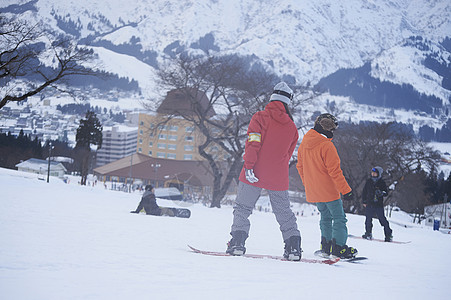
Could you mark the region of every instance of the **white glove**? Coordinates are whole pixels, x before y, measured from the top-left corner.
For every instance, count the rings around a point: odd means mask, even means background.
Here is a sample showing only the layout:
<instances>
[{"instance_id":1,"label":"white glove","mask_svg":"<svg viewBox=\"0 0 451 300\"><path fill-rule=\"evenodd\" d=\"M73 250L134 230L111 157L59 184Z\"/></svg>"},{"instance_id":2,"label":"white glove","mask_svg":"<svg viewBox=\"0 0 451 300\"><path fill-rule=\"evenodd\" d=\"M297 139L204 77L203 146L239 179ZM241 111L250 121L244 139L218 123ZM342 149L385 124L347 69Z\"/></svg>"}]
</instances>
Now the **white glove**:
<instances>
[{"instance_id":1,"label":"white glove","mask_svg":"<svg viewBox=\"0 0 451 300\"><path fill-rule=\"evenodd\" d=\"M249 181L251 183L255 183L259 181L259 180L255 175L253 169L245 169L245 174L247 181Z\"/></svg>"}]
</instances>

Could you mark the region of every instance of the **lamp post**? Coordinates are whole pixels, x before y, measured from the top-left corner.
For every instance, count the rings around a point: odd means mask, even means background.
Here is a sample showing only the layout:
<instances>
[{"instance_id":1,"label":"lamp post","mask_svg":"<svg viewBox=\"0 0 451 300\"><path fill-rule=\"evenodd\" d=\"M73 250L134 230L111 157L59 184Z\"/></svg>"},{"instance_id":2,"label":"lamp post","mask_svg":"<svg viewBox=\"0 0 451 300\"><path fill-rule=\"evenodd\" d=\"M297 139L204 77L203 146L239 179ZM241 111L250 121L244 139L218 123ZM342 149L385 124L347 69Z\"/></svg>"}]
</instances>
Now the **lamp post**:
<instances>
[{"instance_id":1,"label":"lamp post","mask_svg":"<svg viewBox=\"0 0 451 300\"><path fill-rule=\"evenodd\" d=\"M155 163L157 164L151 164L151 168L152 167L154 168L155 176L155 189L157 186L157 182L158 184L157 177L157 171L160 166L161 168L161 164Z\"/></svg>"},{"instance_id":2,"label":"lamp post","mask_svg":"<svg viewBox=\"0 0 451 300\"><path fill-rule=\"evenodd\" d=\"M49 149L48 164L48 170L47 179L47 183L49 183L50 169L50 165L51 151L53 148L52 144L53 143L49 142Z\"/></svg>"},{"instance_id":3,"label":"lamp post","mask_svg":"<svg viewBox=\"0 0 451 300\"><path fill-rule=\"evenodd\" d=\"M133 157L133 153L130 157L130 163L129 176L130 180L129 185L129 192L131 192L132 186L132 173Z\"/></svg>"}]
</instances>

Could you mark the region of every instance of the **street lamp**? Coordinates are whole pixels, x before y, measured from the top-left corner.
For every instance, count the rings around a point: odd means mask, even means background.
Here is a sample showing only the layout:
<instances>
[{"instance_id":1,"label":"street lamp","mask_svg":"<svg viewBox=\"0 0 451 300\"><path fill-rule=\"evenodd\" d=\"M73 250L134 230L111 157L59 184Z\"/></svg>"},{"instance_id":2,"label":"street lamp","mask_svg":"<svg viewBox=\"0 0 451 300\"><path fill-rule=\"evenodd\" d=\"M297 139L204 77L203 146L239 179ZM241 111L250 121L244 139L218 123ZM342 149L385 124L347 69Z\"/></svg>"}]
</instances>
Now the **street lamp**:
<instances>
[{"instance_id":1,"label":"street lamp","mask_svg":"<svg viewBox=\"0 0 451 300\"><path fill-rule=\"evenodd\" d=\"M155 172L155 184L156 182L155 186L156 185L155 187L157 187L157 182L158 184L157 177L157 171L160 166L161 168L161 164L155 163L157 164L151 164L151 167L153 167Z\"/></svg>"},{"instance_id":2,"label":"street lamp","mask_svg":"<svg viewBox=\"0 0 451 300\"><path fill-rule=\"evenodd\" d=\"M130 157L130 163L129 176L130 180L129 185L129 192L131 192L132 186L132 173L133 157L133 153Z\"/></svg>"},{"instance_id":3,"label":"street lamp","mask_svg":"<svg viewBox=\"0 0 451 300\"><path fill-rule=\"evenodd\" d=\"M49 183L50 170L50 166L51 150L55 147L53 147L51 142L49 142L49 149L48 164L48 170L47 179L47 183Z\"/></svg>"}]
</instances>

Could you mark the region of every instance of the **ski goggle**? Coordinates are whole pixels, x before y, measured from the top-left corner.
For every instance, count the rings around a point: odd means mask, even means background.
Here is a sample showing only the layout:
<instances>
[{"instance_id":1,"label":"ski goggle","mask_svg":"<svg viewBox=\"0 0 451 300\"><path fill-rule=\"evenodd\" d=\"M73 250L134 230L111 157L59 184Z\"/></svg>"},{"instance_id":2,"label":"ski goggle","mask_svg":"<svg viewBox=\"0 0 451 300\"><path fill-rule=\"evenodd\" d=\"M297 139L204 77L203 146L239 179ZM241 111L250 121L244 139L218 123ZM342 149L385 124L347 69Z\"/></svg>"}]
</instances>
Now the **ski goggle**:
<instances>
[{"instance_id":1,"label":"ski goggle","mask_svg":"<svg viewBox=\"0 0 451 300\"><path fill-rule=\"evenodd\" d=\"M274 90L273 93L276 94L282 95L290 99L291 101L293 98L293 94L291 94L287 92L280 90Z\"/></svg>"},{"instance_id":2,"label":"ski goggle","mask_svg":"<svg viewBox=\"0 0 451 300\"><path fill-rule=\"evenodd\" d=\"M374 172L378 172L379 171L375 168L371 168L373 169L370 171Z\"/></svg>"}]
</instances>

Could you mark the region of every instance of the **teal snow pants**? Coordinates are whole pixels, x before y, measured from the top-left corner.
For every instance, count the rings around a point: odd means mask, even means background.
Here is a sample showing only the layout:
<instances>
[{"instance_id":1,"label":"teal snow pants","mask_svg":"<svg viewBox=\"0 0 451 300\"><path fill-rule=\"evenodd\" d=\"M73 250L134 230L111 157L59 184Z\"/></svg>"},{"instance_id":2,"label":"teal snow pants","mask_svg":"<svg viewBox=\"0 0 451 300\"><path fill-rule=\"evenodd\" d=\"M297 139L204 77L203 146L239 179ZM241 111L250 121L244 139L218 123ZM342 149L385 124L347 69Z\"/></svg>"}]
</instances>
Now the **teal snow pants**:
<instances>
[{"instance_id":1,"label":"teal snow pants","mask_svg":"<svg viewBox=\"0 0 451 300\"><path fill-rule=\"evenodd\" d=\"M323 202L315 203L321 215L320 224L321 236L325 237L326 241L336 240L336 244L342 246L346 244L348 233L346 224L347 222L346 216L343 208L343 204L341 199L330 202Z\"/></svg>"}]
</instances>

